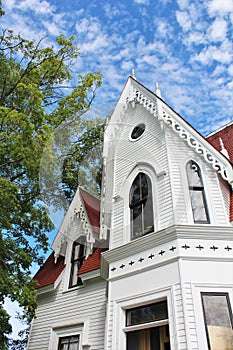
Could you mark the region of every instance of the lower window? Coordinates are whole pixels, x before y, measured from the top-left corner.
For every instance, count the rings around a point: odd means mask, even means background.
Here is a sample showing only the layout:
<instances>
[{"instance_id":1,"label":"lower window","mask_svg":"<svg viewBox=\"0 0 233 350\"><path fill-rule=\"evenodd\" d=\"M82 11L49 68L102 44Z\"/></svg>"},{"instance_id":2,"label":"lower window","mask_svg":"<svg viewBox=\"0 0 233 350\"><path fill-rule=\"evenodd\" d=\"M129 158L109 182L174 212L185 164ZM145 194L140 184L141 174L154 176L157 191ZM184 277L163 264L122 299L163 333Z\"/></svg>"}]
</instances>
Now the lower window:
<instances>
[{"instance_id":1,"label":"lower window","mask_svg":"<svg viewBox=\"0 0 233 350\"><path fill-rule=\"evenodd\" d=\"M76 336L70 336L59 338L59 343L58 350L79 350L79 337L78 335Z\"/></svg>"},{"instance_id":2,"label":"lower window","mask_svg":"<svg viewBox=\"0 0 233 350\"><path fill-rule=\"evenodd\" d=\"M160 326L152 328L139 330L138 331L134 331L127 333L127 350L170 350L169 332L169 328L168 325L163 325L165 326Z\"/></svg>"},{"instance_id":3,"label":"lower window","mask_svg":"<svg viewBox=\"0 0 233 350\"><path fill-rule=\"evenodd\" d=\"M205 324L207 336L208 345L210 350L233 350L233 320L229 297L228 293L205 293L201 293Z\"/></svg>"},{"instance_id":4,"label":"lower window","mask_svg":"<svg viewBox=\"0 0 233 350\"><path fill-rule=\"evenodd\" d=\"M143 306L132 309L126 311L126 329L125 327L127 342L127 350L170 350L170 342L168 320L167 302L168 301L164 300L159 302L148 305Z\"/></svg>"}]
</instances>

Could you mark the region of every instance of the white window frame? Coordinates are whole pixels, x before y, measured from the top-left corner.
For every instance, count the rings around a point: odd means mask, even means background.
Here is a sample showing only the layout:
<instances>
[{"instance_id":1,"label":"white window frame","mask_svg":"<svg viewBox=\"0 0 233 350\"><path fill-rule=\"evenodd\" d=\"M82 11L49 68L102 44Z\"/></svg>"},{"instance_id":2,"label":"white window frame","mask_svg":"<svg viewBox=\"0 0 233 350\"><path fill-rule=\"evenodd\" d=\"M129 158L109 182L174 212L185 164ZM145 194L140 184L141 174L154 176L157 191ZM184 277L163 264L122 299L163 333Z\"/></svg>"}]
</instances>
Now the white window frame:
<instances>
[{"instance_id":1,"label":"white window frame","mask_svg":"<svg viewBox=\"0 0 233 350\"><path fill-rule=\"evenodd\" d=\"M201 172L203 185L205 194L206 204L207 209L209 218L209 224L197 224L200 225L209 225L214 224L213 213L213 211L211 201L211 191L207 180L207 176L208 176L205 168L198 158L197 160L196 157L189 156L182 160L180 164L181 170L183 187L183 191L185 203L185 205L187 209L187 223L189 224L198 225L196 224L195 224L193 214L191 200L189 190L189 186L187 174L187 165L189 161L194 161L199 167Z\"/></svg>"},{"instance_id":2,"label":"white window frame","mask_svg":"<svg viewBox=\"0 0 233 350\"><path fill-rule=\"evenodd\" d=\"M166 288L166 289L147 292L139 295L132 296L129 298L118 300L114 302L113 311L113 324L120 326L113 329L112 340L112 350L126 350L126 335L127 331L137 330L142 329L169 324L170 341L171 349L175 349L174 344L174 321L172 317L174 314L172 300L172 292L170 288ZM167 300L168 315L168 319L160 321L153 322L146 324L126 327L126 310L141 306L148 305L158 302L163 300Z\"/></svg>"},{"instance_id":3,"label":"white window frame","mask_svg":"<svg viewBox=\"0 0 233 350\"><path fill-rule=\"evenodd\" d=\"M223 285L220 287L215 285L197 284L197 283L192 285L192 290L194 305L194 311L196 323L196 331L198 342L199 348L201 345L203 350L209 350L207 338L205 321L203 309L201 293L203 292L206 293L227 293L229 297L231 308L233 311L233 285L231 286L227 285Z\"/></svg>"},{"instance_id":4,"label":"white window frame","mask_svg":"<svg viewBox=\"0 0 233 350\"><path fill-rule=\"evenodd\" d=\"M188 186L190 202L192 210L193 218L193 222L196 224L210 224L210 218L208 204L208 200L206 194L205 185L203 179L203 173L201 168L197 162L192 159L190 159L186 164L186 173L188 182ZM206 218L206 222L201 222L195 221L195 217L194 212L196 208L193 203L191 193L191 189L195 193L201 193L202 197L202 203ZM199 180L201 184L201 185L193 187L191 185L189 177L189 172L188 168L190 164L192 164L196 166L199 173Z\"/></svg>"},{"instance_id":5,"label":"white window frame","mask_svg":"<svg viewBox=\"0 0 233 350\"><path fill-rule=\"evenodd\" d=\"M157 191L156 190L156 182L157 178L156 173L152 166L148 164L138 164L129 174L120 191L120 195L124 200L124 225L123 240L123 244L127 243L132 241L131 236L131 227L130 216L129 197L130 191L134 180L139 173L145 173L149 178L151 182L152 199L153 209L154 232L158 230L158 225L159 227L158 220L159 216L156 195Z\"/></svg>"},{"instance_id":6,"label":"white window frame","mask_svg":"<svg viewBox=\"0 0 233 350\"><path fill-rule=\"evenodd\" d=\"M130 190L129 197L130 217L130 222L131 240L133 240L141 237L147 234L154 232L154 212L153 207L154 209L153 200L153 196L152 185L150 177L145 174L145 172L139 172L138 174L133 181ZM145 177L147 185L148 185L148 191L146 199L152 202L152 208L145 208L143 199L141 199L135 203L136 202L134 202L130 204L130 199L131 195L132 187L139 175L140 175L140 179L143 175ZM141 228L140 235L137 237L133 237L134 233L134 224L132 219L132 215L134 215L135 207L139 206L140 204L141 210L141 218L140 222L141 224ZM149 213L148 212L152 215L152 224L153 230L147 233L145 229L145 213ZM140 194L143 185L140 182Z\"/></svg>"},{"instance_id":7,"label":"white window frame","mask_svg":"<svg viewBox=\"0 0 233 350\"><path fill-rule=\"evenodd\" d=\"M50 338L49 343L48 350L58 350L59 340L60 338L72 336L79 336L79 350L81 350L85 347L89 347L88 340L89 326L89 322L88 320L77 322L77 320L70 320L69 322L63 323L58 323L53 325L51 329Z\"/></svg>"}]
</instances>

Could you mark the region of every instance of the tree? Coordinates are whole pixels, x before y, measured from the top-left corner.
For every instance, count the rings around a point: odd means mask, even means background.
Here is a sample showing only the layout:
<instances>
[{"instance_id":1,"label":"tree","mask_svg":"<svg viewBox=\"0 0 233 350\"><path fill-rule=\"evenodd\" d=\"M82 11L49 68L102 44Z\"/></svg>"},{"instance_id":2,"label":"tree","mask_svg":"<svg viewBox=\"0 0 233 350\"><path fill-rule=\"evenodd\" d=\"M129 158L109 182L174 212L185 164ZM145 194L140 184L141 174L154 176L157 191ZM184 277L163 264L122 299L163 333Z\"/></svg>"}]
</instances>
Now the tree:
<instances>
[{"instance_id":1,"label":"tree","mask_svg":"<svg viewBox=\"0 0 233 350\"><path fill-rule=\"evenodd\" d=\"M55 177L54 170L61 155L55 139L67 140L65 147L68 159L64 162L66 167L62 172L60 190L65 188L67 196L71 198L73 189L78 185L76 176L78 171L73 166L83 161L88 150L101 143L102 127L98 121L84 119L84 114L88 110L95 96L96 90L101 84L101 75L97 72L75 77L71 69L75 68L75 63L79 55L79 51L74 44L74 36L67 39L62 35L57 38L55 47L44 46L44 39L37 42L27 40L9 30L3 32L0 38L0 186L0 334L0 349L7 349L8 335L11 331L9 316L3 308L4 301L6 297L18 302L24 311L23 317L29 322L35 314L36 305L36 294L30 274L30 267L33 262L40 264L48 247L48 239L46 233L53 229L47 208L42 201L43 197L41 189L46 185L46 180L40 181L40 169L49 168ZM42 161L45 148L53 151L48 153L51 164ZM59 205L59 197L50 199L47 195L48 203ZM79 130L76 139L73 136L75 130ZM60 124L63 129L63 134L58 132ZM74 141L72 148L69 153L67 147L71 145ZM83 176L87 176L84 170Z\"/></svg>"}]
</instances>

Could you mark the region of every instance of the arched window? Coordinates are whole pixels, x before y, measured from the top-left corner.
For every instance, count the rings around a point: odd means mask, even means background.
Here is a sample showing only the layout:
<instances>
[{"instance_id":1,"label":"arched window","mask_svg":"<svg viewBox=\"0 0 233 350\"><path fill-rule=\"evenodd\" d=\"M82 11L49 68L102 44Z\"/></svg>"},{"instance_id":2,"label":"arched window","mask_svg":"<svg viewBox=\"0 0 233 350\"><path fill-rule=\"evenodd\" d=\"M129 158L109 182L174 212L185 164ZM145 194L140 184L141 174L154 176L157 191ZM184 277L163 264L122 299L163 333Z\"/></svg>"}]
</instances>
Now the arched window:
<instances>
[{"instance_id":1,"label":"arched window","mask_svg":"<svg viewBox=\"0 0 233 350\"><path fill-rule=\"evenodd\" d=\"M191 160L187 164L187 173L189 188L190 197L193 215L194 221L194 223L208 224L210 222L207 207L204 188L201 173L200 168L197 164L197 163Z\"/></svg>"},{"instance_id":2,"label":"arched window","mask_svg":"<svg viewBox=\"0 0 233 350\"><path fill-rule=\"evenodd\" d=\"M131 232L131 238L134 239L146 234L154 231L153 212L152 197L151 182L149 177L145 173L140 172L135 178L131 187L130 193L129 204L130 210Z\"/></svg>"},{"instance_id":3,"label":"arched window","mask_svg":"<svg viewBox=\"0 0 233 350\"><path fill-rule=\"evenodd\" d=\"M77 286L82 284L81 278L78 276L78 272L83 263L85 259L86 251L86 238L82 236L78 239L78 240L73 243L72 253L71 260L71 266L70 277L69 288Z\"/></svg>"}]
</instances>

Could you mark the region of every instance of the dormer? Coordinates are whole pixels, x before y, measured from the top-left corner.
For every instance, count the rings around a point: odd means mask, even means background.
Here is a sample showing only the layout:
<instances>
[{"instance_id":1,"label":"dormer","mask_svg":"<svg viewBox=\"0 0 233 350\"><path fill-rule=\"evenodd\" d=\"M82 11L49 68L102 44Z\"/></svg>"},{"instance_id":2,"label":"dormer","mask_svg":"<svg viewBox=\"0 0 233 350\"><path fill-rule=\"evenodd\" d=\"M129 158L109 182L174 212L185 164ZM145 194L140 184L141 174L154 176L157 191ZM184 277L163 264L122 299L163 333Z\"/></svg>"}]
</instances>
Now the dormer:
<instances>
[{"instance_id":1,"label":"dormer","mask_svg":"<svg viewBox=\"0 0 233 350\"><path fill-rule=\"evenodd\" d=\"M129 77L114 111L106 126L104 142L103 161L103 177L101 207L101 228L100 237L105 239L107 230L110 230L110 249L125 244L146 234L153 234L172 225L230 225L229 214L229 208L230 204L224 196L219 179L228 186L229 194L233 183L233 172L229 159L215 148L157 95L146 88L133 78Z\"/></svg>"},{"instance_id":2,"label":"dormer","mask_svg":"<svg viewBox=\"0 0 233 350\"><path fill-rule=\"evenodd\" d=\"M82 275L100 269L100 253L106 248L104 242L100 240L99 234L100 230L99 220L100 216L100 200L96 197L92 195L82 188L78 189L60 227L52 245L53 252L35 277L39 283L40 292L55 289L61 280L62 276L64 280L63 288L68 289L79 286L83 284Z\"/></svg>"}]
</instances>

